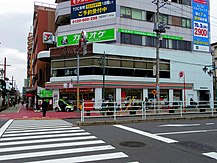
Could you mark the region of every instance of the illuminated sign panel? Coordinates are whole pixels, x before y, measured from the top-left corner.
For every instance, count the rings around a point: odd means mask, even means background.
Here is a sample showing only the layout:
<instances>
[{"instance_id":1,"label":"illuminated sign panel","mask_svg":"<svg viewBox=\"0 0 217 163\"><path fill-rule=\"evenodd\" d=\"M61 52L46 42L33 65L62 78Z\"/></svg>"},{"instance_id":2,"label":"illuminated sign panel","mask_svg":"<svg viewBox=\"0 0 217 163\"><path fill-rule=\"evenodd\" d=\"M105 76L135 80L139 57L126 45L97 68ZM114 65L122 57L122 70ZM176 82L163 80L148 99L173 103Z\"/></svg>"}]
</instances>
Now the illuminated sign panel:
<instances>
[{"instance_id":1,"label":"illuminated sign panel","mask_svg":"<svg viewBox=\"0 0 217 163\"><path fill-rule=\"evenodd\" d=\"M105 19L113 18L116 17L116 0L95 0L94 2L90 1L86 1L84 0L83 3L79 3L77 2L71 4L79 4L77 5L72 5L71 8L71 24L75 24L89 22ZM89 3L84 3L86 2L91 2Z\"/></svg>"},{"instance_id":2,"label":"illuminated sign panel","mask_svg":"<svg viewBox=\"0 0 217 163\"><path fill-rule=\"evenodd\" d=\"M210 30L209 15L209 1L207 0L192 0L193 18L192 22L193 32L193 50L198 51L202 51L209 52L210 50L210 37L209 39L210 34Z\"/></svg>"}]
</instances>

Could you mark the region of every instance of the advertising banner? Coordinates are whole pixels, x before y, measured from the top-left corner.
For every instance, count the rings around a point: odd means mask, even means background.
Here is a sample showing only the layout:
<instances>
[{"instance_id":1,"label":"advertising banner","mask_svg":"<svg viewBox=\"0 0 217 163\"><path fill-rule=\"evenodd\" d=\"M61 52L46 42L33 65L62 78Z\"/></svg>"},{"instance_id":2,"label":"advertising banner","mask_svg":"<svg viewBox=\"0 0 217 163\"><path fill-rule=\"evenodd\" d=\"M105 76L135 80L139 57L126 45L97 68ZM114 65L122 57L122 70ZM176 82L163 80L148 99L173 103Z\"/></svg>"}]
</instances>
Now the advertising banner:
<instances>
[{"instance_id":1,"label":"advertising banner","mask_svg":"<svg viewBox=\"0 0 217 163\"><path fill-rule=\"evenodd\" d=\"M99 30L90 32L87 32L87 42L89 43L96 42L111 41L116 40L116 33L114 28L110 28L112 29ZM75 45L79 43L80 38L81 34L79 33L77 34L72 34L68 35L60 36L57 37L57 45L58 47L62 46L71 45Z\"/></svg>"},{"instance_id":2,"label":"advertising banner","mask_svg":"<svg viewBox=\"0 0 217 163\"><path fill-rule=\"evenodd\" d=\"M210 50L210 37L209 39L210 34L210 30L209 15L209 0L192 0L193 18L192 22L193 34L193 50L196 51L200 51L209 52Z\"/></svg>"},{"instance_id":3,"label":"advertising banner","mask_svg":"<svg viewBox=\"0 0 217 163\"><path fill-rule=\"evenodd\" d=\"M92 2L92 1L85 0L81 1L78 0L74 2L71 2L71 24L75 24L89 22L105 19L113 18L116 17L116 0L96 0ZM79 5L74 5L74 4L78 4ZM88 2L90 3L87 3Z\"/></svg>"}]
</instances>

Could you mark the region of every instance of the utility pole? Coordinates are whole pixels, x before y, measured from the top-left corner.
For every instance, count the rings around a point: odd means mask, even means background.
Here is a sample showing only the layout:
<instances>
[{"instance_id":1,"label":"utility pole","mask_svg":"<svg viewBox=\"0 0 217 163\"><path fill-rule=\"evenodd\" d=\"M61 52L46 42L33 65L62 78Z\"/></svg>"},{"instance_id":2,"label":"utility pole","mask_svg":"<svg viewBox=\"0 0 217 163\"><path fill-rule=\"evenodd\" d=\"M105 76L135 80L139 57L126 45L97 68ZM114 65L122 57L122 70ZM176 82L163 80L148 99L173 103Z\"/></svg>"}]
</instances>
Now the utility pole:
<instances>
[{"instance_id":1,"label":"utility pole","mask_svg":"<svg viewBox=\"0 0 217 163\"><path fill-rule=\"evenodd\" d=\"M159 22L159 16L160 12L159 11L161 7L162 7L170 1L168 0L162 0L161 3L162 3L160 7L160 0L155 0L151 3L155 3L156 5L156 17L155 19L154 30L152 31L156 32L156 92L157 90L156 97L157 104L160 100L160 81L159 83L160 75L160 59L159 55L160 43L161 33L165 33L167 31L165 30L170 28L165 24L163 23L165 22Z\"/></svg>"},{"instance_id":2,"label":"utility pole","mask_svg":"<svg viewBox=\"0 0 217 163\"><path fill-rule=\"evenodd\" d=\"M160 71L159 73L160 69L159 60L159 56L160 40L160 32L158 27L159 25L158 18L159 20L159 0L157 0L157 7L156 11L157 10L155 23L155 27L154 31L156 32L156 92L157 90L156 99L158 103L160 99L160 90L159 83L160 73L159 75Z\"/></svg>"}]
</instances>

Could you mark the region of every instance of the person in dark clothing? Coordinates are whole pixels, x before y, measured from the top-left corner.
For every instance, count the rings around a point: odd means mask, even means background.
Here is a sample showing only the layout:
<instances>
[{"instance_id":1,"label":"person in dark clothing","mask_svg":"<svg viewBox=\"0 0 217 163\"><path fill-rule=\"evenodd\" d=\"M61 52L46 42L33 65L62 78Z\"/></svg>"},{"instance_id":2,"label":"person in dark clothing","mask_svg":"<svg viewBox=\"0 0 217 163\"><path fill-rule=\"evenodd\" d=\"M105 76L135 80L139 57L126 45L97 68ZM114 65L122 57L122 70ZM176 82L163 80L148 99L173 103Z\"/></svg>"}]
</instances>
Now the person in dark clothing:
<instances>
[{"instance_id":1,"label":"person in dark clothing","mask_svg":"<svg viewBox=\"0 0 217 163\"><path fill-rule=\"evenodd\" d=\"M42 116L45 117L46 116L47 106L48 105L46 101L43 99L42 106Z\"/></svg>"},{"instance_id":2,"label":"person in dark clothing","mask_svg":"<svg viewBox=\"0 0 217 163\"><path fill-rule=\"evenodd\" d=\"M190 100L190 103L191 107L196 108L197 104L193 99L192 97Z\"/></svg>"}]
</instances>

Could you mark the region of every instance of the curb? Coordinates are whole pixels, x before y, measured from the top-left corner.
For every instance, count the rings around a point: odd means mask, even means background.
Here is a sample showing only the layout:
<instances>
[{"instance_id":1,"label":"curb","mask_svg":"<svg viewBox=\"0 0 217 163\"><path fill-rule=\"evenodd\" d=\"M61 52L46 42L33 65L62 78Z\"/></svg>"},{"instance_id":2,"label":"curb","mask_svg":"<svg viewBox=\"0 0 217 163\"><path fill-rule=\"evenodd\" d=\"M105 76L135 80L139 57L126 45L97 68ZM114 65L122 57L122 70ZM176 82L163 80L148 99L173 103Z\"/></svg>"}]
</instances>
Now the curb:
<instances>
[{"instance_id":1,"label":"curb","mask_svg":"<svg viewBox=\"0 0 217 163\"><path fill-rule=\"evenodd\" d=\"M126 120L118 120L114 121L116 120L100 121L91 121L83 122L77 121L77 126L91 126L102 125L106 125L123 124L140 123L148 122L159 121L171 121L188 120L193 120L210 119L216 119L217 117L217 116L208 116L206 117L184 117L168 118L160 118L146 119L142 119Z\"/></svg>"}]
</instances>

